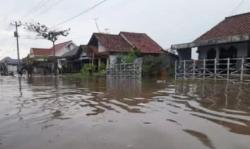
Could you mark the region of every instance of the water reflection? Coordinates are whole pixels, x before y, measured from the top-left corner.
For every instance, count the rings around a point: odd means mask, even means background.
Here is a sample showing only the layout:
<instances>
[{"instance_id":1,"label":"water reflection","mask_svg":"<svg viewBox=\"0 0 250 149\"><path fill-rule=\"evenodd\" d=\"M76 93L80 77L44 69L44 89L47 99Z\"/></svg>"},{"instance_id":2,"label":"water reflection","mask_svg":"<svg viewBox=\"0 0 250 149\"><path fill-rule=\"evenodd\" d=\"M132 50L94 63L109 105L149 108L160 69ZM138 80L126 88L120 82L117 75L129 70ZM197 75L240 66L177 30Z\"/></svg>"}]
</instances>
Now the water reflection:
<instances>
[{"instance_id":1,"label":"water reflection","mask_svg":"<svg viewBox=\"0 0 250 149\"><path fill-rule=\"evenodd\" d=\"M178 82L176 85L175 92L173 97L178 98L173 102L183 103L190 109L186 111L188 111L193 115L198 117L203 118L228 128L231 132L248 135L250 134L250 119L249 115L250 115L249 89L249 85L239 84L233 84L225 82L215 82L201 81L193 83L187 82ZM184 98L177 97L181 95Z\"/></svg>"},{"instance_id":2,"label":"water reflection","mask_svg":"<svg viewBox=\"0 0 250 149\"><path fill-rule=\"evenodd\" d=\"M186 132L196 138L203 143L203 144L211 149L215 149L215 148L212 143L211 141L207 136L207 135L201 133L193 130L183 130Z\"/></svg>"},{"instance_id":3,"label":"water reflection","mask_svg":"<svg viewBox=\"0 0 250 149\"><path fill-rule=\"evenodd\" d=\"M234 138L240 135L242 140L246 140L250 134L250 111L249 90L250 86L245 84L235 84L219 81L178 81L176 82L172 80L162 83L156 80L148 80L108 78L101 78L80 80L76 79L42 77L44 78L33 78L29 80L6 78L0 80L0 122L0 143L1 141L1 134L11 132L18 132L19 125L25 124L25 130L29 130L28 128L34 126L40 127L42 131L53 130L61 124L66 129L67 125L65 123L74 121L81 129L83 126L82 121L84 121L84 126L88 124L96 128L97 121L102 120L110 123L116 127L124 125L130 128L136 126L152 127L156 129L168 130L168 132L179 130L178 134L172 133L182 137L186 134L202 143L204 147L215 149L219 143L214 136L219 135L227 137L221 139ZM221 133L220 135L208 130L214 130ZM102 121L101 125L107 126ZM10 127L12 124L14 128Z\"/></svg>"}]
</instances>

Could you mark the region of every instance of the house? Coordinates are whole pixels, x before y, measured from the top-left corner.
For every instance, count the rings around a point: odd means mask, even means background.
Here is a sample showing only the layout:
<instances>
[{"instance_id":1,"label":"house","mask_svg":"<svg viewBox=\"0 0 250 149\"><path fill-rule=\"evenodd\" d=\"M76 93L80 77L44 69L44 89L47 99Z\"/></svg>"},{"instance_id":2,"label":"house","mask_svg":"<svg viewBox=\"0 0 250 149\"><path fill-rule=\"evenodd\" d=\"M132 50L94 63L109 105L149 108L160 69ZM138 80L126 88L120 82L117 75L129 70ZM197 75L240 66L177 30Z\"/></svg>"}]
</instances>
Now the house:
<instances>
[{"instance_id":1,"label":"house","mask_svg":"<svg viewBox=\"0 0 250 149\"><path fill-rule=\"evenodd\" d=\"M75 50L78 47L72 41L68 41L66 42L60 43L55 45L53 49L53 47L49 48L32 48L30 49L30 53L28 57L33 60L34 69L34 73L45 74L51 73L53 72L54 62L54 58L58 59L57 60L58 68L61 69L62 69L62 67L63 55L68 52Z\"/></svg>"},{"instance_id":2,"label":"house","mask_svg":"<svg viewBox=\"0 0 250 149\"><path fill-rule=\"evenodd\" d=\"M17 73L18 61L17 59L13 59L9 57L7 57L3 58L0 62L0 72L2 75L15 74Z\"/></svg>"},{"instance_id":3,"label":"house","mask_svg":"<svg viewBox=\"0 0 250 149\"><path fill-rule=\"evenodd\" d=\"M61 60L63 71L62 69L63 73L65 73L80 72L80 71L84 64L89 63L91 63L91 61L89 57L87 55L87 46L85 45L81 45L74 48L74 49L68 52L67 52L61 56Z\"/></svg>"},{"instance_id":4,"label":"house","mask_svg":"<svg viewBox=\"0 0 250 149\"><path fill-rule=\"evenodd\" d=\"M181 60L191 60L191 49L196 47L199 55L198 59L214 59L235 58L250 57L250 13L244 13L246 14L241 14L233 16L227 17L217 25L208 31L192 42L188 43L172 45L172 49L176 49Z\"/></svg>"},{"instance_id":5,"label":"house","mask_svg":"<svg viewBox=\"0 0 250 149\"><path fill-rule=\"evenodd\" d=\"M127 54L137 48L142 56L149 55L156 55L154 56L160 55L163 51L162 47L158 44L146 34L144 33L121 32L120 33L116 35L112 34L100 33L94 33L89 41L87 45L88 47L88 56L92 58L94 64L95 63L98 67L102 63L108 66L112 66L118 62L121 55L123 55Z\"/></svg>"},{"instance_id":6,"label":"house","mask_svg":"<svg viewBox=\"0 0 250 149\"><path fill-rule=\"evenodd\" d=\"M191 76L193 78L199 77L203 78L226 79L240 79L241 81L250 79L250 57L250 13L245 13L238 15L227 17L222 21L214 27L196 39L192 42L188 43L172 45L172 49L177 50L179 57L180 61L176 65L176 71L177 77L180 76L186 78ZM192 49L197 48L198 60L192 62Z\"/></svg>"},{"instance_id":7,"label":"house","mask_svg":"<svg viewBox=\"0 0 250 149\"><path fill-rule=\"evenodd\" d=\"M52 57L54 56L54 48L52 47L50 48L31 48L30 51L30 55L29 53L30 58L37 58ZM69 41L61 43L55 45L55 55L56 57L60 57L64 54L76 48L77 47L72 41Z\"/></svg>"}]
</instances>

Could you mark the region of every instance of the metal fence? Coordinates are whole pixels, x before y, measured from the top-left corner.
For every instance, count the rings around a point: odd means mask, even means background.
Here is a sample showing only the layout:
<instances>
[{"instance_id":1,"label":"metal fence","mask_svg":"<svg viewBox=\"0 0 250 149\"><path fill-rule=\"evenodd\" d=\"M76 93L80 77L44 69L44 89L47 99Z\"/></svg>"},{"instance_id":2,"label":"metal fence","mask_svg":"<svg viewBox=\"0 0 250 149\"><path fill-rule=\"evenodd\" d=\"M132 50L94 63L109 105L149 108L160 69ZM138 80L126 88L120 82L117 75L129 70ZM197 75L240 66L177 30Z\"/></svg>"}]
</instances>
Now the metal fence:
<instances>
[{"instance_id":1,"label":"metal fence","mask_svg":"<svg viewBox=\"0 0 250 149\"><path fill-rule=\"evenodd\" d=\"M229 80L235 80L246 81L250 81L250 58L229 58L225 59L213 59L193 60L188 60L176 61L175 64L175 78L178 79L208 79Z\"/></svg>"},{"instance_id":2,"label":"metal fence","mask_svg":"<svg viewBox=\"0 0 250 149\"><path fill-rule=\"evenodd\" d=\"M107 69L107 76L122 77L133 77L137 78L141 77L142 73L142 67L141 69L142 65L140 64L136 64L130 63L132 64L126 63L124 64L115 64L111 66L110 65Z\"/></svg>"}]
</instances>

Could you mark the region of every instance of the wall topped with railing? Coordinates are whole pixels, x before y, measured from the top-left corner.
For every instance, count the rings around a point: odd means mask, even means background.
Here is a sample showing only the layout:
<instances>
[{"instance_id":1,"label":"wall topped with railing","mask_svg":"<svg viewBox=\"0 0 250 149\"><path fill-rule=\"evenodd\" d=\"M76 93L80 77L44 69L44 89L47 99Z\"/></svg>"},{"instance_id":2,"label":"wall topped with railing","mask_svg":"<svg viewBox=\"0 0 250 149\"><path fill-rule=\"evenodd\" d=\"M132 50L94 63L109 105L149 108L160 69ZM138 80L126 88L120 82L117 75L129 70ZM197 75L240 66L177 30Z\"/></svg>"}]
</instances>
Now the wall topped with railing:
<instances>
[{"instance_id":1,"label":"wall topped with railing","mask_svg":"<svg viewBox=\"0 0 250 149\"><path fill-rule=\"evenodd\" d=\"M212 59L192 60L186 60L176 61L175 64L175 79L206 79L227 80L235 80L246 81L250 81L250 58L227 58L225 59Z\"/></svg>"},{"instance_id":2,"label":"wall topped with railing","mask_svg":"<svg viewBox=\"0 0 250 149\"><path fill-rule=\"evenodd\" d=\"M118 77L125 77L140 78L142 75L142 66L141 64L133 63L123 63L119 64L115 64L108 67L106 72L107 76Z\"/></svg>"}]
</instances>

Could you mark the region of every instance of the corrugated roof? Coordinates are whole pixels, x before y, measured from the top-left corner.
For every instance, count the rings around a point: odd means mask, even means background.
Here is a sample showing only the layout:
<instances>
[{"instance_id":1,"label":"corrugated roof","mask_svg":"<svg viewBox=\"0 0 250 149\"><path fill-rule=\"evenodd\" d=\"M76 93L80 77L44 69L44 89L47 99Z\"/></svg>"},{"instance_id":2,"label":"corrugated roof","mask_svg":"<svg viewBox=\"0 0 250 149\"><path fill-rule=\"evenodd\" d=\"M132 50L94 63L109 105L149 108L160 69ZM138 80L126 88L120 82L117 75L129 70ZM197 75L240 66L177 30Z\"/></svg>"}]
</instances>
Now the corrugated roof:
<instances>
[{"instance_id":1,"label":"corrugated roof","mask_svg":"<svg viewBox=\"0 0 250 149\"><path fill-rule=\"evenodd\" d=\"M9 57L7 57L3 58L0 62L1 63L5 63L11 65L18 65L18 60L17 59L13 59ZM21 60L20 61L21 63Z\"/></svg>"}]
</instances>

